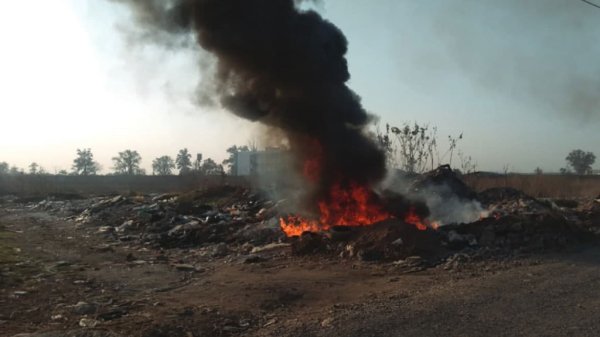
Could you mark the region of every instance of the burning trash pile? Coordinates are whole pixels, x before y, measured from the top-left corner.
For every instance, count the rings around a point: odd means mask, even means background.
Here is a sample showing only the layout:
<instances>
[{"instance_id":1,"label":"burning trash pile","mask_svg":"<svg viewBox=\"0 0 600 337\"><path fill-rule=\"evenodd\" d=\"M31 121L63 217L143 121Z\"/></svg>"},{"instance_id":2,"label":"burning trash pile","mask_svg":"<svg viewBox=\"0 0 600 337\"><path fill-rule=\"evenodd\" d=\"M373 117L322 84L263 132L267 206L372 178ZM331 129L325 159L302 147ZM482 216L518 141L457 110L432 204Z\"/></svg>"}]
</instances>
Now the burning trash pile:
<instances>
[{"instance_id":1,"label":"burning trash pile","mask_svg":"<svg viewBox=\"0 0 600 337\"><path fill-rule=\"evenodd\" d=\"M600 233L600 204L598 200L570 203L565 201L539 200L511 188L496 188L477 193L471 190L446 166L416 179L409 188L413 197L438 192L428 200L412 201L390 192L379 194L354 185L349 191L335 188L329 199L319 204L320 219L288 214L285 200L273 201L263 193L257 193L242 187L222 186L188 193L139 196L118 196L71 200L47 200L29 203L29 208L54 213L74 223L81 228L94 228L98 234L128 244L136 243L161 249L195 247L211 249L215 257L233 254L242 255L261 251L263 247L290 247L290 253L297 255L318 255L368 261L394 261L417 255L433 264L457 253L476 254L481 251L501 255L559 249L590 240ZM448 200L455 198L464 204L477 206L464 207L476 219L464 222L445 222L433 215L444 214L449 219L456 218L451 213L436 210L438 196Z\"/></svg>"},{"instance_id":2,"label":"burning trash pile","mask_svg":"<svg viewBox=\"0 0 600 337\"><path fill-rule=\"evenodd\" d=\"M465 251L475 254L483 250L498 255L560 249L576 243L592 241L600 226L600 201L596 200L577 207L573 206L573 201L538 200L512 188L494 188L478 193L472 190L446 165L417 178L405 190L406 195L415 200L421 200L420 206L426 209L419 214L428 214L424 217L409 211L404 219L389 215L383 219L365 224L326 226L319 227L321 235L313 234L318 222L297 222L291 223L310 231L299 235L296 227L290 230L288 218L282 218L282 228L287 235L299 236L294 250L299 253L311 253L329 251L344 257L357 257L364 260L394 260L416 255L434 260ZM573 207L562 207L556 204L567 204Z\"/></svg>"}]
</instances>

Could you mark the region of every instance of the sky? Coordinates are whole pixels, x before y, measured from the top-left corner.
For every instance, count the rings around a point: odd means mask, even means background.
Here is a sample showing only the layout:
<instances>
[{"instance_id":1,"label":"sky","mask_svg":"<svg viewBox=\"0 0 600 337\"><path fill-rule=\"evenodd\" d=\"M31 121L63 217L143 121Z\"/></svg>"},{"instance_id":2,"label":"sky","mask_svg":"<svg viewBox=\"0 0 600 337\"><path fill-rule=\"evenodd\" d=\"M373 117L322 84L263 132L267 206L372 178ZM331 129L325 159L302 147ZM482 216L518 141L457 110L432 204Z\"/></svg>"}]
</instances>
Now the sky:
<instances>
[{"instance_id":1,"label":"sky","mask_svg":"<svg viewBox=\"0 0 600 337\"><path fill-rule=\"evenodd\" d=\"M600 10L578 0L448 0L440 1L384 0L325 0L311 6L343 31L349 42L350 87L360 95L365 109L379 117L380 124L400 125L406 122L428 123L437 127L441 153L447 148L447 135L465 134L457 147L476 161L480 170L501 171L507 166L514 172L532 172L538 166L549 173L565 166L565 158L570 150L578 148L600 154ZM265 129L215 108L200 107L193 104L196 85L202 75L198 66L198 52L192 49L180 50L129 41L127 32L132 26L126 9L107 0L32 0L0 2L0 40L3 46L0 56L0 160L24 168L35 161L50 172L71 168L77 148L91 148L104 173L111 172L111 158L126 149L138 150L142 157L142 166L150 171L152 159L164 155L174 156L181 147L220 161L225 158L225 149L233 144L243 145L261 140Z\"/></svg>"}]
</instances>

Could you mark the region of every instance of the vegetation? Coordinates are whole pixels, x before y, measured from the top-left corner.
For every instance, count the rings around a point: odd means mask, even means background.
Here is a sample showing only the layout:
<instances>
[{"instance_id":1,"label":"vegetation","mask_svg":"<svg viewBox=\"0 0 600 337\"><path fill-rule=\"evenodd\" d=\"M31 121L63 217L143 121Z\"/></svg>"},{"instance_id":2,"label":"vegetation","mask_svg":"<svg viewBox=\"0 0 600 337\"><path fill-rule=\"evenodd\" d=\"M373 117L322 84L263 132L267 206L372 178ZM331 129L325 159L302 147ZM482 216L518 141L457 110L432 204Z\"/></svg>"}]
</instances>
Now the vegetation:
<instances>
[{"instance_id":1,"label":"vegetation","mask_svg":"<svg viewBox=\"0 0 600 337\"><path fill-rule=\"evenodd\" d=\"M9 164L6 162L0 162L0 175L4 175L9 174Z\"/></svg>"},{"instance_id":2,"label":"vegetation","mask_svg":"<svg viewBox=\"0 0 600 337\"><path fill-rule=\"evenodd\" d=\"M547 174L538 175L536 174L518 174L510 173L506 175L488 175L482 174L466 175L462 177L470 187L479 192L490 188L503 187L508 187L517 189L531 196L545 198L572 198L576 197L587 198L596 198L600 190L600 176L594 175L577 176L573 175Z\"/></svg>"},{"instance_id":3,"label":"vegetation","mask_svg":"<svg viewBox=\"0 0 600 337\"><path fill-rule=\"evenodd\" d=\"M89 175L96 175L99 168L99 164L93 160L93 155L90 148L86 149L77 149L77 157L74 159L72 168L73 170L73 174L86 176Z\"/></svg>"},{"instance_id":4,"label":"vegetation","mask_svg":"<svg viewBox=\"0 0 600 337\"><path fill-rule=\"evenodd\" d=\"M576 174L582 175L585 174L590 174L592 171L592 166L594 163L596 158L593 152L585 152L579 149L575 150L571 151L565 159Z\"/></svg>"},{"instance_id":5,"label":"vegetation","mask_svg":"<svg viewBox=\"0 0 600 337\"><path fill-rule=\"evenodd\" d=\"M227 167L228 169L228 173L232 175L237 175L237 168L236 164L237 160L237 156L239 152L247 152L251 150L246 146L239 146L233 145L226 150L229 155L229 157L223 161L222 165Z\"/></svg>"},{"instance_id":6,"label":"vegetation","mask_svg":"<svg viewBox=\"0 0 600 337\"><path fill-rule=\"evenodd\" d=\"M377 130L376 134L378 143L386 153L389 167L399 169L409 173L422 173L443 164L450 164L453 169L464 174L468 174L476 171L477 165L475 160L458 148L458 143L464 138L462 133L455 137L448 136L448 148L442 155L438 149L437 128L416 123L405 123L400 127L396 127L386 124L384 131ZM165 155L152 160L152 173L156 175L172 175L175 168L179 169L179 174L202 175L222 175L227 172L231 175L237 175L237 156L242 152L257 151L256 146L252 144L245 146L233 145L227 149L228 157L220 165L210 158L203 158L202 153L197 153L193 163L191 154L186 147L179 150L174 161L171 156ZM90 148L77 149L77 155L73 162L71 173L59 168L54 169L55 175L79 175L83 176L96 175L100 172L100 166L95 160ZM114 174L125 175L145 175L145 171L140 166L142 159L138 151L127 149L112 158L114 165ZM596 158L594 153L577 149L570 152L566 158L567 166L559 171L564 174L575 173L579 175L593 174L592 166ZM6 162L0 162L0 175L24 175L25 171ZM44 175L49 173L35 161L27 166L27 174L34 175ZM510 176L510 167L507 163L501 170L505 177ZM542 176L546 174L539 166L532 172L536 175Z\"/></svg>"},{"instance_id":7,"label":"vegetation","mask_svg":"<svg viewBox=\"0 0 600 337\"><path fill-rule=\"evenodd\" d=\"M440 156L437 138L437 128L427 124L423 125L415 122L414 124L405 123L400 127L391 126L387 123L384 131L377 130L377 139L381 147L385 151L387 158L389 167L400 169L408 173L422 173L426 171L431 170L440 165L447 163L451 166L457 147L459 141L463 139L463 133L456 137L448 135L448 148L446 152ZM460 160L460 164L454 168L466 173L475 171L477 165L471 156L465 155L462 151L458 151L458 156Z\"/></svg>"},{"instance_id":8,"label":"vegetation","mask_svg":"<svg viewBox=\"0 0 600 337\"><path fill-rule=\"evenodd\" d=\"M179 170L179 174L186 174L190 172L191 170L192 165L191 160L191 154L189 153L187 148L185 148L180 150L176 157L175 163L178 170Z\"/></svg>"},{"instance_id":9,"label":"vegetation","mask_svg":"<svg viewBox=\"0 0 600 337\"><path fill-rule=\"evenodd\" d=\"M152 164L153 174L158 175L170 175L172 174L172 170L176 167L175 163L171 157L165 155L155 159Z\"/></svg>"},{"instance_id":10,"label":"vegetation","mask_svg":"<svg viewBox=\"0 0 600 337\"><path fill-rule=\"evenodd\" d=\"M129 149L119 153L117 157L113 157L112 159L114 163L114 169L116 174L133 175L141 175L145 174L144 170L140 168L141 157L137 151L130 150Z\"/></svg>"},{"instance_id":11,"label":"vegetation","mask_svg":"<svg viewBox=\"0 0 600 337\"><path fill-rule=\"evenodd\" d=\"M222 175L225 173L222 165L218 165L215 161L210 158L207 158L203 163L201 167L201 173L205 175Z\"/></svg>"},{"instance_id":12,"label":"vegetation","mask_svg":"<svg viewBox=\"0 0 600 337\"><path fill-rule=\"evenodd\" d=\"M28 166L29 170L29 174L32 175L43 175L47 174L46 170L41 166L35 162L33 162Z\"/></svg>"}]
</instances>

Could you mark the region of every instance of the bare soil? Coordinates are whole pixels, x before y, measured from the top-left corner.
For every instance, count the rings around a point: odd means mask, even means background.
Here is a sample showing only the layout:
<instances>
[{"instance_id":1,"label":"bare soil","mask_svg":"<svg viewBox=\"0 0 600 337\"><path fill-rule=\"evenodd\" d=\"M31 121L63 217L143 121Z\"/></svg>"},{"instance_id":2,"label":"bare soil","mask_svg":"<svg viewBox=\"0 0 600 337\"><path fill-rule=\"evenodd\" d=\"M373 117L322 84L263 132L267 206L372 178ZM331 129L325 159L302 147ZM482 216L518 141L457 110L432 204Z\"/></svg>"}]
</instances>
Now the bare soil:
<instances>
[{"instance_id":1,"label":"bare soil","mask_svg":"<svg viewBox=\"0 0 600 337\"><path fill-rule=\"evenodd\" d=\"M402 268L389 262L363 262L353 259L317 256L295 257L286 246L264 251L257 260L250 261L238 255L208 256L200 249L177 249L161 250L119 241L95 227L81 226L43 212L0 207L0 336L47 336L329 336L597 336L600 329L600 247L589 245L570 248L566 251L479 261L466 261L451 269L440 266L423 270Z\"/></svg>"}]
</instances>

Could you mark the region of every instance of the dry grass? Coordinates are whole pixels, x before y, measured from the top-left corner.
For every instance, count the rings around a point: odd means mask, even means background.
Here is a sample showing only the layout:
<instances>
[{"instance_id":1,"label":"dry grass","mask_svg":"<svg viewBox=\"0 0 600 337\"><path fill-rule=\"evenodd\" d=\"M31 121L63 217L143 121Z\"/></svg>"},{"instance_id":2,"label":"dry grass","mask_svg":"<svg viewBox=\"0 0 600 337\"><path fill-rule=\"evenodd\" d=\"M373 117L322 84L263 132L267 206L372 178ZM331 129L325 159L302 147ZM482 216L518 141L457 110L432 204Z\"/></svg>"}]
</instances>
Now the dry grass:
<instances>
[{"instance_id":1,"label":"dry grass","mask_svg":"<svg viewBox=\"0 0 600 337\"><path fill-rule=\"evenodd\" d=\"M45 176L20 175L14 176L0 176L0 195L12 194L22 196L45 196L53 194L68 194L72 193L85 195L94 194L125 194L132 196L149 193L184 192L214 186L221 186L226 184L238 186L243 186L248 184L247 180L239 177L223 176L55 176L51 175Z\"/></svg>"},{"instance_id":2,"label":"dry grass","mask_svg":"<svg viewBox=\"0 0 600 337\"><path fill-rule=\"evenodd\" d=\"M564 175L526 175L510 174L508 175L489 176L473 175L469 175L464 177L465 182L474 189L479 192L489 188L498 187L512 187L523 191L527 194L536 197L565 198L585 198L596 197L600 195L600 176L596 175L590 176Z\"/></svg>"}]
</instances>

